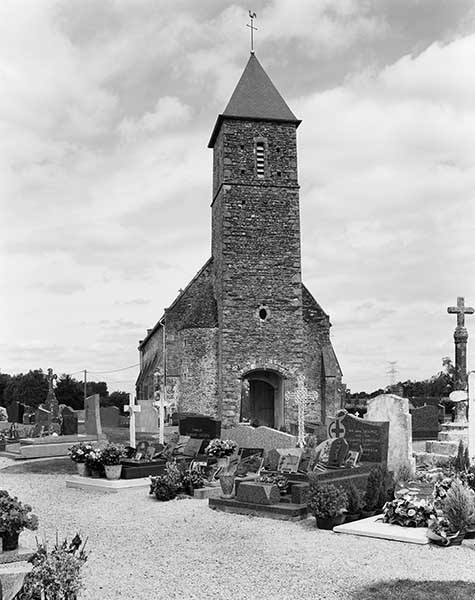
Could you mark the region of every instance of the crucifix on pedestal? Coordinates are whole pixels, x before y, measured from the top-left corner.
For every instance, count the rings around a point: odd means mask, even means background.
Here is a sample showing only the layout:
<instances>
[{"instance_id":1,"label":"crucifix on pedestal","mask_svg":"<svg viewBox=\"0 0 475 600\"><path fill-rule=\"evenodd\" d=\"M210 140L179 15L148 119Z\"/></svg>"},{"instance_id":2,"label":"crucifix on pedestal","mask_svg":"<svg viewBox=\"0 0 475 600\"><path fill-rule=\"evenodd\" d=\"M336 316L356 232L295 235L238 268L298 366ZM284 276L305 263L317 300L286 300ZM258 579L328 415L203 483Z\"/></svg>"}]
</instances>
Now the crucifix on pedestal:
<instances>
[{"instance_id":1,"label":"crucifix on pedestal","mask_svg":"<svg viewBox=\"0 0 475 600\"><path fill-rule=\"evenodd\" d=\"M141 412L141 407L134 403L132 394L130 394L129 399L129 405L124 405L124 411L129 412L130 417L129 424L129 444L132 448L136 449L136 423L135 421L136 417L136 413Z\"/></svg>"},{"instance_id":2,"label":"crucifix on pedestal","mask_svg":"<svg viewBox=\"0 0 475 600\"><path fill-rule=\"evenodd\" d=\"M155 401L153 402L153 406L159 413L159 443L162 444L164 443L164 402L163 393L161 390L161 376L160 371L156 370L154 374L154 393Z\"/></svg>"},{"instance_id":3,"label":"crucifix on pedestal","mask_svg":"<svg viewBox=\"0 0 475 600\"><path fill-rule=\"evenodd\" d=\"M305 412L308 405L313 402L316 403L318 399L318 392L314 391L310 391L306 388L305 381L305 377L302 373L297 376L297 385L294 391L288 395L293 399L297 406L298 437L297 444L300 448L304 446L305 438Z\"/></svg>"},{"instance_id":4,"label":"crucifix on pedestal","mask_svg":"<svg viewBox=\"0 0 475 600\"><path fill-rule=\"evenodd\" d=\"M466 354L466 349L468 338L468 333L465 327L465 315L473 314L475 309L471 307L465 307L464 301L464 297L457 297L457 307L448 307L447 310L448 314L457 314L457 326L454 332L455 354L455 371L456 375L455 388L457 390L467 390Z\"/></svg>"}]
</instances>

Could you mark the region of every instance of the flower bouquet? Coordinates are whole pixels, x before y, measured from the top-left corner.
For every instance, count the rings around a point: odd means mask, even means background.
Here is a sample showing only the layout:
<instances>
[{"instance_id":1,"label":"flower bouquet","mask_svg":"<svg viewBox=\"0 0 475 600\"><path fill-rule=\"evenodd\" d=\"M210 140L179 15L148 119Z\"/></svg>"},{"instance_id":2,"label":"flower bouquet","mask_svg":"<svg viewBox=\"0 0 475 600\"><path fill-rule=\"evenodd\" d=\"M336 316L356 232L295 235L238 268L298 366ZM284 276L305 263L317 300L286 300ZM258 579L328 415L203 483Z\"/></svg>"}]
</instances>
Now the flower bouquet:
<instances>
[{"instance_id":1,"label":"flower bouquet","mask_svg":"<svg viewBox=\"0 0 475 600\"><path fill-rule=\"evenodd\" d=\"M427 535L428 539L441 546L448 546L460 543L464 535L460 535L460 531L451 531L450 522L444 517L439 515L439 516L434 515L429 521Z\"/></svg>"},{"instance_id":2,"label":"flower bouquet","mask_svg":"<svg viewBox=\"0 0 475 600\"><path fill-rule=\"evenodd\" d=\"M238 446L236 442L229 440L213 439L206 448L205 452L210 456L218 458L225 458L231 456L236 450Z\"/></svg>"},{"instance_id":3,"label":"flower bouquet","mask_svg":"<svg viewBox=\"0 0 475 600\"><path fill-rule=\"evenodd\" d=\"M446 477L434 482L433 494L434 502L435 506L440 507L446 499L447 494L453 484L455 480L453 477Z\"/></svg>"},{"instance_id":4,"label":"flower bouquet","mask_svg":"<svg viewBox=\"0 0 475 600\"><path fill-rule=\"evenodd\" d=\"M406 495L389 502L386 502L383 508L383 522L391 524L399 525L403 527L427 527L430 520L435 516L433 505L424 500L419 500L415 499L409 495Z\"/></svg>"},{"instance_id":5,"label":"flower bouquet","mask_svg":"<svg viewBox=\"0 0 475 600\"><path fill-rule=\"evenodd\" d=\"M72 461L76 463L85 463L88 454L93 451L93 447L90 443L81 442L74 445L68 449L68 453Z\"/></svg>"}]
</instances>

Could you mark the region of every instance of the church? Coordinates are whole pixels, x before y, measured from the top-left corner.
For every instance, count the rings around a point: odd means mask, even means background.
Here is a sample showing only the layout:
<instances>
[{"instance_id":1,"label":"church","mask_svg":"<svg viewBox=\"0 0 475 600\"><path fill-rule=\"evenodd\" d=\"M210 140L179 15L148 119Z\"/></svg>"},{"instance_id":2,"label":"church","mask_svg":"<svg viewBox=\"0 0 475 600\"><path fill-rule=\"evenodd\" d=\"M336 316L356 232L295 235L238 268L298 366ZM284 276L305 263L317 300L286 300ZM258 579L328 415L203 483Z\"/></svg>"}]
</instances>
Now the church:
<instances>
[{"instance_id":1,"label":"church","mask_svg":"<svg viewBox=\"0 0 475 600\"><path fill-rule=\"evenodd\" d=\"M218 115L208 146L213 152L212 229L212 255L192 280L179 294L156 324L139 343L140 371L136 384L137 401L153 399L156 386L164 393L169 410L204 414L221 419L223 427L230 427L242 421L295 432L297 421L296 386L303 381L307 404L304 417L308 423L324 423L326 415L334 415L342 403L342 373L331 342L329 317L301 281L301 247L296 133L300 124L252 51L249 60L224 112ZM159 382L154 381L155 370L160 372Z\"/></svg>"}]
</instances>

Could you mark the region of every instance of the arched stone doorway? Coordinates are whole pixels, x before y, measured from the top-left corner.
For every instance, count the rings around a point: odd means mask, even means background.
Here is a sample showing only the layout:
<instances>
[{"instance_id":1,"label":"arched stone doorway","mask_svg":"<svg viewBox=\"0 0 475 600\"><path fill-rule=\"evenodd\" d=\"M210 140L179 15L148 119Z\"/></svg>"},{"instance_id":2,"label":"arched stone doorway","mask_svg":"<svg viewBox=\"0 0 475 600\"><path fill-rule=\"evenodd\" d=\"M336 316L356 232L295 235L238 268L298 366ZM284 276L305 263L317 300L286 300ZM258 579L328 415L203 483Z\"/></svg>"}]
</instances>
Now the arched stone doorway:
<instances>
[{"instance_id":1,"label":"arched stone doorway","mask_svg":"<svg viewBox=\"0 0 475 600\"><path fill-rule=\"evenodd\" d=\"M241 401L241 421L248 421L277 429L283 426L284 422L284 380L282 376L275 372L267 370L258 370L245 374L243 378Z\"/></svg>"}]
</instances>

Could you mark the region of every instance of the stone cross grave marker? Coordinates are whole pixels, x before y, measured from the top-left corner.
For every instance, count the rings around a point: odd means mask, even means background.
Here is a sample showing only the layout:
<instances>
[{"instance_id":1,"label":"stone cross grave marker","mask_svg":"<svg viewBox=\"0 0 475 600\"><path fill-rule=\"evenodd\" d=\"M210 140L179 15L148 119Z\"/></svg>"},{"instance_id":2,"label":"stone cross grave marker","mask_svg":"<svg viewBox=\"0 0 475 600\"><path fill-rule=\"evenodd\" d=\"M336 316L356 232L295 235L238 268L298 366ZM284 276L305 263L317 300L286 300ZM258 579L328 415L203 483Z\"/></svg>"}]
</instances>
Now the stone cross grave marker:
<instances>
[{"instance_id":1,"label":"stone cross grave marker","mask_svg":"<svg viewBox=\"0 0 475 600\"><path fill-rule=\"evenodd\" d=\"M58 401L55 394L54 387L54 381L57 379L57 375L53 373L53 368L48 368L46 377L48 384L48 390L46 402L46 407L52 414L52 418L57 419L59 415L59 408Z\"/></svg>"},{"instance_id":2,"label":"stone cross grave marker","mask_svg":"<svg viewBox=\"0 0 475 600\"><path fill-rule=\"evenodd\" d=\"M475 457L475 371L471 371L468 376L469 404L469 419L468 432L469 436L468 441L469 455L473 465Z\"/></svg>"},{"instance_id":3,"label":"stone cross grave marker","mask_svg":"<svg viewBox=\"0 0 475 600\"><path fill-rule=\"evenodd\" d=\"M304 446L305 434L305 417L306 411L309 405L318 401L318 392L308 390L305 381L305 377L302 373L297 376L297 385L294 391L288 394L289 399L294 401L297 407L298 432L297 439L297 444L300 448Z\"/></svg>"},{"instance_id":4,"label":"stone cross grave marker","mask_svg":"<svg viewBox=\"0 0 475 600\"><path fill-rule=\"evenodd\" d=\"M135 403L131 400L129 404L124 406L124 411L129 412L130 417L129 424L129 445L134 448L136 448L136 413L141 412L141 407Z\"/></svg>"},{"instance_id":5,"label":"stone cross grave marker","mask_svg":"<svg viewBox=\"0 0 475 600\"><path fill-rule=\"evenodd\" d=\"M466 354L466 350L468 338L468 332L465 326L465 315L473 314L475 309L471 307L465 307L464 301L464 297L457 297L457 307L448 307L447 310L448 314L457 314L457 325L454 332L455 354L455 376L456 380L455 384L457 389L462 390L467 390Z\"/></svg>"},{"instance_id":6,"label":"stone cross grave marker","mask_svg":"<svg viewBox=\"0 0 475 600\"><path fill-rule=\"evenodd\" d=\"M463 425L467 425L467 405L468 395L466 391L462 390L456 390L449 393L449 398L451 402L455 403L455 423Z\"/></svg>"}]
</instances>

